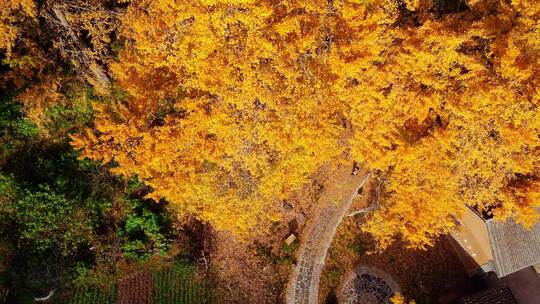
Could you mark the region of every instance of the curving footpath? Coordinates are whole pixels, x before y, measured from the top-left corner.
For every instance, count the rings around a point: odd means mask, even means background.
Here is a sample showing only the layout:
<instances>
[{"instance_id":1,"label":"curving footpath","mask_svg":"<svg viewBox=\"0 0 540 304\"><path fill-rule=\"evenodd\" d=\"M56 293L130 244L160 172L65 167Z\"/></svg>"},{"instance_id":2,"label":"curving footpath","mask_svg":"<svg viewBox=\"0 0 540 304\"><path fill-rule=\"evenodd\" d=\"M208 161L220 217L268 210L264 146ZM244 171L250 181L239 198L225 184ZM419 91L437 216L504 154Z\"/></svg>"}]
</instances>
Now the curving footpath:
<instances>
[{"instance_id":1,"label":"curving footpath","mask_svg":"<svg viewBox=\"0 0 540 304\"><path fill-rule=\"evenodd\" d=\"M326 255L338 226L347 212L359 190L366 182L369 178L369 173L363 175L359 174L357 176L351 175L350 169L343 168L335 172L335 177L331 179L329 184L325 186L325 190L320 199L324 206L313 222L309 226L304 240L299 250L299 257L294 269L287 289L286 298L286 304L314 304L318 302L318 290L321 273L324 266Z\"/></svg>"}]
</instances>

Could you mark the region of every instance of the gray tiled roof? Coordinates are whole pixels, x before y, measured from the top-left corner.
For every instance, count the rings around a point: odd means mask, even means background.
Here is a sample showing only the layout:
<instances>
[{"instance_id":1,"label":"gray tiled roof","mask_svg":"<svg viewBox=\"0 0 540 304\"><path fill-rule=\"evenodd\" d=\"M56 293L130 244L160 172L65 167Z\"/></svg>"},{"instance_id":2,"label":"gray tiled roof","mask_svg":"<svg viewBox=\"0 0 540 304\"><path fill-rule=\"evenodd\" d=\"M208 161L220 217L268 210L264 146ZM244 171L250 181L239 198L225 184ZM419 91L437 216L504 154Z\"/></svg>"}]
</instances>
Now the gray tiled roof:
<instances>
[{"instance_id":1,"label":"gray tiled roof","mask_svg":"<svg viewBox=\"0 0 540 304\"><path fill-rule=\"evenodd\" d=\"M505 287L500 287L498 288L492 288L481 292L471 296L466 297L461 299L460 304L517 304L517 303L509 289Z\"/></svg>"},{"instance_id":2,"label":"gray tiled roof","mask_svg":"<svg viewBox=\"0 0 540 304\"><path fill-rule=\"evenodd\" d=\"M486 221L486 224L490 240L493 257L493 262L497 276L502 277L540 262L540 223L538 223L529 230L516 223L511 219L504 222L490 219Z\"/></svg>"}]
</instances>

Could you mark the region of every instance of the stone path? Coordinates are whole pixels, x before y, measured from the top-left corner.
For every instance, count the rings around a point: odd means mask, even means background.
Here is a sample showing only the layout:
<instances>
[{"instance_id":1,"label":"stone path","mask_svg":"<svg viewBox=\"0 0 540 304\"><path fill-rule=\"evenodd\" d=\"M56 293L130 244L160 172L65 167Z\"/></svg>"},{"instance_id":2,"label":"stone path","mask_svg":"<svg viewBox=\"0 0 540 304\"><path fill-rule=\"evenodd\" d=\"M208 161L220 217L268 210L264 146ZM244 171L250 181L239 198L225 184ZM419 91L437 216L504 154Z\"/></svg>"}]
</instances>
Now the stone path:
<instances>
[{"instance_id":1,"label":"stone path","mask_svg":"<svg viewBox=\"0 0 540 304\"><path fill-rule=\"evenodd\" d=\"M318 303L318 291L320 278L327 252L330 246L337 228L351 205L353 200L358 194L358 190L365 184L369 177L369 174L361 173L355 176L351 175L351 168L340 168L335 171L332 178L325 185L325 190L321 196L320 201L324 206L318 215L309 225L300 248L298 260L295 266L287 289L286 300L287 304L313 304Z\"/></svg>"}]
</instances>

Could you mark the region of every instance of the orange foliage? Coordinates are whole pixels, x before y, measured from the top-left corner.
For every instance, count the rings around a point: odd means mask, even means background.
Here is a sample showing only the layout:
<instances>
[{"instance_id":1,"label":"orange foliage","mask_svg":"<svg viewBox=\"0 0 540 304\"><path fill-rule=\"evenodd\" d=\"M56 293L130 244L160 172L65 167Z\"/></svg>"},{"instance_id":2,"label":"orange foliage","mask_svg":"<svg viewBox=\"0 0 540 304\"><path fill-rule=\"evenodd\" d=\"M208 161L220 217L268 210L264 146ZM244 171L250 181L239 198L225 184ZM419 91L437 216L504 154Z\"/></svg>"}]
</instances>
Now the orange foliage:
<instances>
[{"instance_id":1,"label":"orange foliage","mask_svg":"<svg viewBox=\"0 0 540 304\"><path fill-rule=\"evenodd\" d=\"M270 0L235 0L163 1L132 0L122 20L126 46L111 69L117 86L127 93L108 104L98 104L95 128L73 139L73 147L84 150L82 156L116 163L115 173L127 176L137 175L154 189L151 199L167 198L182 215L193 214L212 223L218 228L244 233L258 225L265 226L271 219L277 201L301 186L323 164L349 152L353 157L387 173L383 206L364 226L384 247L400 236L413 247L425 247L435 237L454 229L453 217L459 216L463 202L494 213L497 218L513 216L528 226L536 221L540 153L539 130L540 38L538 13L540 6L536 1L469 1L469 6L454 12L445 8L435 17L428 13L433 1L401 1L315 0L274 1Z\"/></svg>"},{"instance_id":2,"label":"orange foliage","mask_svg":"<svg viewBox=\"0 0 540 304\"><path fill-rule=\"evenodd\" d=\"M538 20L524 16L516 17L514 8L500 2L496 7L496 13L469 23L451 16L437 22L428 21L419 28L405 32L399 47L380 64L366 74L366 78L375 79L378 86L365 89L370 96L358 101L358 107L370 115L353 117L353 125L360 127L352 150L357 158L366 159L375 167L389 172L386 200L383 209L372 217L365 228L379 240L383 249L399 235L414 248L431 244L430 239L453 228L453 216L459 216L463 202L502 219L511 216L529 227L539 219L535 207L540 203L530 198L538 196L535 186L539 180L540 141L538 137L540 119L538 109L539 57L538 33L529 30L538 24ZM410 121L426 122L430 128L410 128ZM406 134L421 131L413 142ZM504 21L512 17L513 24ZM436 112L436 120L430 118Z\"/></svg>"},{"instance_id":3,"label":"orange foliage","mask_svg":"<svg viewBox=\"0 0 540 304\"><path fill-rule=\"evenodd\" d=\"M41 129L48 120L45 113L47 108L51 106L65 104L65 98L63 94L59 92L60 84L58 78L48 77L37 84L28 88L23 92L17 96L18 101L20 101L24 108L27 116L30 119Z\"/></svg>"},{"instance_id":4,"label":"orange foliage","mask_svg":"<svg viewBox=\"0 0 540 304\"><path fill-rule=\"evenodd\" d=\"M35 4L33 0L2 0L0 3L0 50L5 50L8 57L11 55L12 49L19 34L20 29L17 23L21 21L26 17L35 17Z\"/></svg>"}]
</instances>

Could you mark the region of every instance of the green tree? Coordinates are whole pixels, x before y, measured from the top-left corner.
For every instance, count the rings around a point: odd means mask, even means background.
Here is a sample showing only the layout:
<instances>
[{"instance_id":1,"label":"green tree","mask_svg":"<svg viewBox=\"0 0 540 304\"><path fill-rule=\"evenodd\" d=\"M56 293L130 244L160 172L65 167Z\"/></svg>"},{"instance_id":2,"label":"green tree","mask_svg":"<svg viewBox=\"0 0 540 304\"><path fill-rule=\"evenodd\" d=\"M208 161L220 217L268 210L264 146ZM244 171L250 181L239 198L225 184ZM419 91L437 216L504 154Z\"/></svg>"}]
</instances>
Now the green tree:
<instances>
[{"instance_id":1,"label":"green tree","mask_svg":"<svg viewBox=\"0 0 540 304\"><path fill-rule=\"evenodd\" d=\"M39 252L44 252L50 250L61 250L63 255L73 254L80 246L89 244L93 237L93 226L92 221L88 216L88 212L82 208L78 208L75 202L67 198L62 194L55 193L48 185L40 185L38 191L34 192L26 190L21 198L15 202L14 207L16 214L16 218L19 228L19 236L22 245L29 247Z\"/></svg>"}]
</instances>

